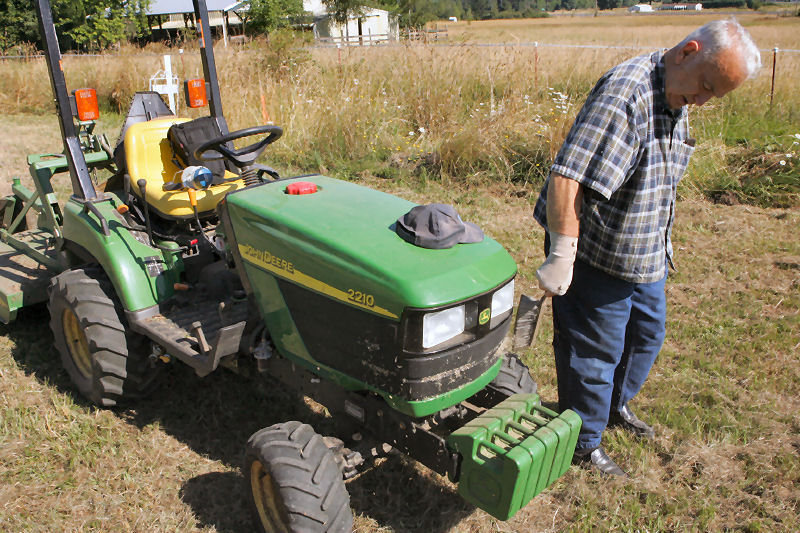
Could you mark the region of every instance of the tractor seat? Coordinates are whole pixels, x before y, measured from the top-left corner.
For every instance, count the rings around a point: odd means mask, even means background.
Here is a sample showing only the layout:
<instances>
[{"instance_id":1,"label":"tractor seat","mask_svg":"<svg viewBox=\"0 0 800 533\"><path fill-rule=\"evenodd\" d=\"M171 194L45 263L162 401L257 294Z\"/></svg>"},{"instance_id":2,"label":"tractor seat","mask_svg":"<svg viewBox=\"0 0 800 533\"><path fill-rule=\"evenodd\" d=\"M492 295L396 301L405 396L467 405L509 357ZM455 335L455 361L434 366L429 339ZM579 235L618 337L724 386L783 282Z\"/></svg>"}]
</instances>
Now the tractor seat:
<instances>
[{"instance_id":1,"label":"tractor seat","mask_svg":"<svg viewBox=\"0 0 800 533\"><path fill-rule=\"evenodd\" d=\"M194 214L187 190L163 191L164 184L179 180L178 174L182 169L173 162L173 151L167 136L169 128L174 124L186 122L191 119L170 116L132 124L125 133L124 144L127 168L131 179L131 192L138 197L143 198L137 182L141 179L146 179L146 203L163 217L173 219L193 218ZM199 216L213 211L226 194L244 186L242 179L217 185L196 192L197 208ZM235 179L236 175L226 170L224 179Z\"/></svg>"}]
</instances>

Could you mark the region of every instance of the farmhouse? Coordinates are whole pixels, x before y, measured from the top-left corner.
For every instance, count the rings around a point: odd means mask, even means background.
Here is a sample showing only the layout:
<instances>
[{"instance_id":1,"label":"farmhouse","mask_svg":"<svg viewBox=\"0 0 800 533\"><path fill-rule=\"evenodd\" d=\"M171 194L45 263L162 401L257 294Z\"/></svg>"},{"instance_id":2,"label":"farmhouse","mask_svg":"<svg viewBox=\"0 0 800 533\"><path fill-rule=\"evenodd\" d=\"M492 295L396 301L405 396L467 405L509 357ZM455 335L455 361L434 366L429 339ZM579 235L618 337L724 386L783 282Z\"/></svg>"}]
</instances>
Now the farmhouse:
<instances>
[{"instance_id":1,"label":"farmhouse","mask_svg":"<svg viewBox=\"0 0 800 533\"><path fill-rule=\"evenodd\" d=\"M150 0L146 14L156 39L168 38L175 35L180 28L187 28L193 26L193 8L191 0ZM248 8L248 1L226 0L207 0L207 7L209 14L209 25L215 33L221 32L226 45L231 32L238 34L243 33L242 20L237 13Z\"/></svg>"},{"instance_id":2,"label":"farmhouse","mask_svg":"<svg viewBox=\"0 0 800 533\"><path fill-rule=\"evenodd\" d=\"M321 0L303 0L303 9L313 16L312 28L316 39L335 43L370 44L397 39L399 32L397 19L391 16L387 10L365 7L359 13L351 15L345 25L334 21ZM194 25L191 0L151 0L146 13L155 39L166 39L172 37L182 28L188 28ZM231 35L241 35L243 31L243 18L238 13L245 13L249 8L249 1L225 0L206 0L209 13L209 24L216 35L221 34L226 45Z\"/></svg>"},{"instance_id":3,"label":"farmhouse","mask_svg":"<svg viewBox=\"0 0 800 533\"><path fill-rule=\"evenodd\" d=\"M367 45L392 40L397 40L399 32L397 19L390 16L389 12L381 9L366 7L358 14L352 14L344 25L334 21L321 0L303 0L304 10L311 13L314 21L313 28L315 38L321 41L349 44L363 44Z\"/></svg>"},{"instance_id":4,"label":"farmhouse","mask_svg":"<svg viewBox=\"0 0 800 533\"><path fill-rule=\"evenodd\" d=\"M664 4L658 9L663 10L678 10L685 11L683 10L697 11L701 11L703 8L701 3L690 3L688 4L674 3L672 4Z\"/></svg>"}]
</instances>

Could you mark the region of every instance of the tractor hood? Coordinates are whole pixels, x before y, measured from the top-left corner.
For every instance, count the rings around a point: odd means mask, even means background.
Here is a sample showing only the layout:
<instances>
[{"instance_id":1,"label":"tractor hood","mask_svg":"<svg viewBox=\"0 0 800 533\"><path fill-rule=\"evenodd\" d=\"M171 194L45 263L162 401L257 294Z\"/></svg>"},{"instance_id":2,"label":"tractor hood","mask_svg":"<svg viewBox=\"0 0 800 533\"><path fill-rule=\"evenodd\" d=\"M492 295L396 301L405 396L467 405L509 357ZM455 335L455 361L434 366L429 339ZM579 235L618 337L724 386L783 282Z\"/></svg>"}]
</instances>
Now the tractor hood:
<instances>
[{"instance_id":1,"label":"tractor hood","mask_svg":"<svg viewBox=\"0 0 800 533\"><path fill-rule=\"evenodd\" d=\"M231 193L226 201L237 248L247 270L255 268L268 271L275 276L359 308L397 320L405 308L430 308L457 302L491 290L516 274L516 264L500 244L487 236L479 243L459 244L447 249L426 249L407 243L393 230L397 219L416 204L394 196L351 183L317 175L277 181ZM316 192L304 194L288 194L287 187L300 181L316 184Z\"/></svg>"}]
</instances>

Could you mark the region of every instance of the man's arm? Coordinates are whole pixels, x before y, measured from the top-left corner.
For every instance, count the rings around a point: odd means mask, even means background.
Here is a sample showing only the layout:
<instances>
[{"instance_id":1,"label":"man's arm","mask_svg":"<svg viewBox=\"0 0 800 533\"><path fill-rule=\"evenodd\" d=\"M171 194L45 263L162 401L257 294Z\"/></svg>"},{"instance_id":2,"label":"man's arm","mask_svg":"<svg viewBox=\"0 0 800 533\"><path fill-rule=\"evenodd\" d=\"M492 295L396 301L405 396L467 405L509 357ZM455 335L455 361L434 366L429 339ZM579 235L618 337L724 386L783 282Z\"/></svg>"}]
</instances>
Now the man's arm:
<instances>
[{"instance_id":1,"label":"man's arm","mask_svg":"<svg viewBox=\"0 0 800 533\"><path fill-rule=\"evenodd\" d=\"M567 291L572 279L574 263L577 251L577 244L579 232L579 219L583 194L581 185L577 181L555 174L551 174L548 188L546 212L550 247L549 253L545 261L536 272L540 288L544 290L547 296L562 295Z\"/></svg>"},{"instance_id":2,"label":"man's arm","mask_svg":"<svg viewBox=\"0 0 800 533\"><path fill-rule=\"evenodd\" d=\"M554 232L571 237L577 238L579 234L579 218L582 200L582 187L577 181L555 174L551 174L549 183L546 207L547 222L550 233Z\"/></svg>"}]
</instances>

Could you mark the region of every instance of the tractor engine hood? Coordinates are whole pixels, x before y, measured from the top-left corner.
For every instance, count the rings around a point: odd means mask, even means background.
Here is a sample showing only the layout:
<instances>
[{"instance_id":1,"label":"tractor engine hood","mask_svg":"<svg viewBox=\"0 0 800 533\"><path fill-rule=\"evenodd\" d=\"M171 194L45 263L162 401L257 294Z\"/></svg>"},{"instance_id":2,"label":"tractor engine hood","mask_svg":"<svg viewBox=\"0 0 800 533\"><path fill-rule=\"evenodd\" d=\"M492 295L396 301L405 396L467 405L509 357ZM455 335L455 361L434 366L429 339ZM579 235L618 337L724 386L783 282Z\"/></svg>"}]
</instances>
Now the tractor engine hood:
<instances>
[{"instance_id":1,"label":"tractor engine hood","mask_svg":"<svg viewBox=\"0 0 800 533\"><path fill-rule=\"evenodd\" d=\"M517 265L503 247L488 236L478 243L459 244L447 249L426 249L408 243L395 233L394 228L397 219L416 204L394 196L351 183L317 175L277 181L231 193L226 201L235 243L247 270L254 268L269 271L272 275L363 310L398 321L405 308L430 308L454 303L488 291L514 276ZM299 182L309 182L316 185L317 191L306 194L289 194L286 187Z\"/></svg>"}]
</instances>

